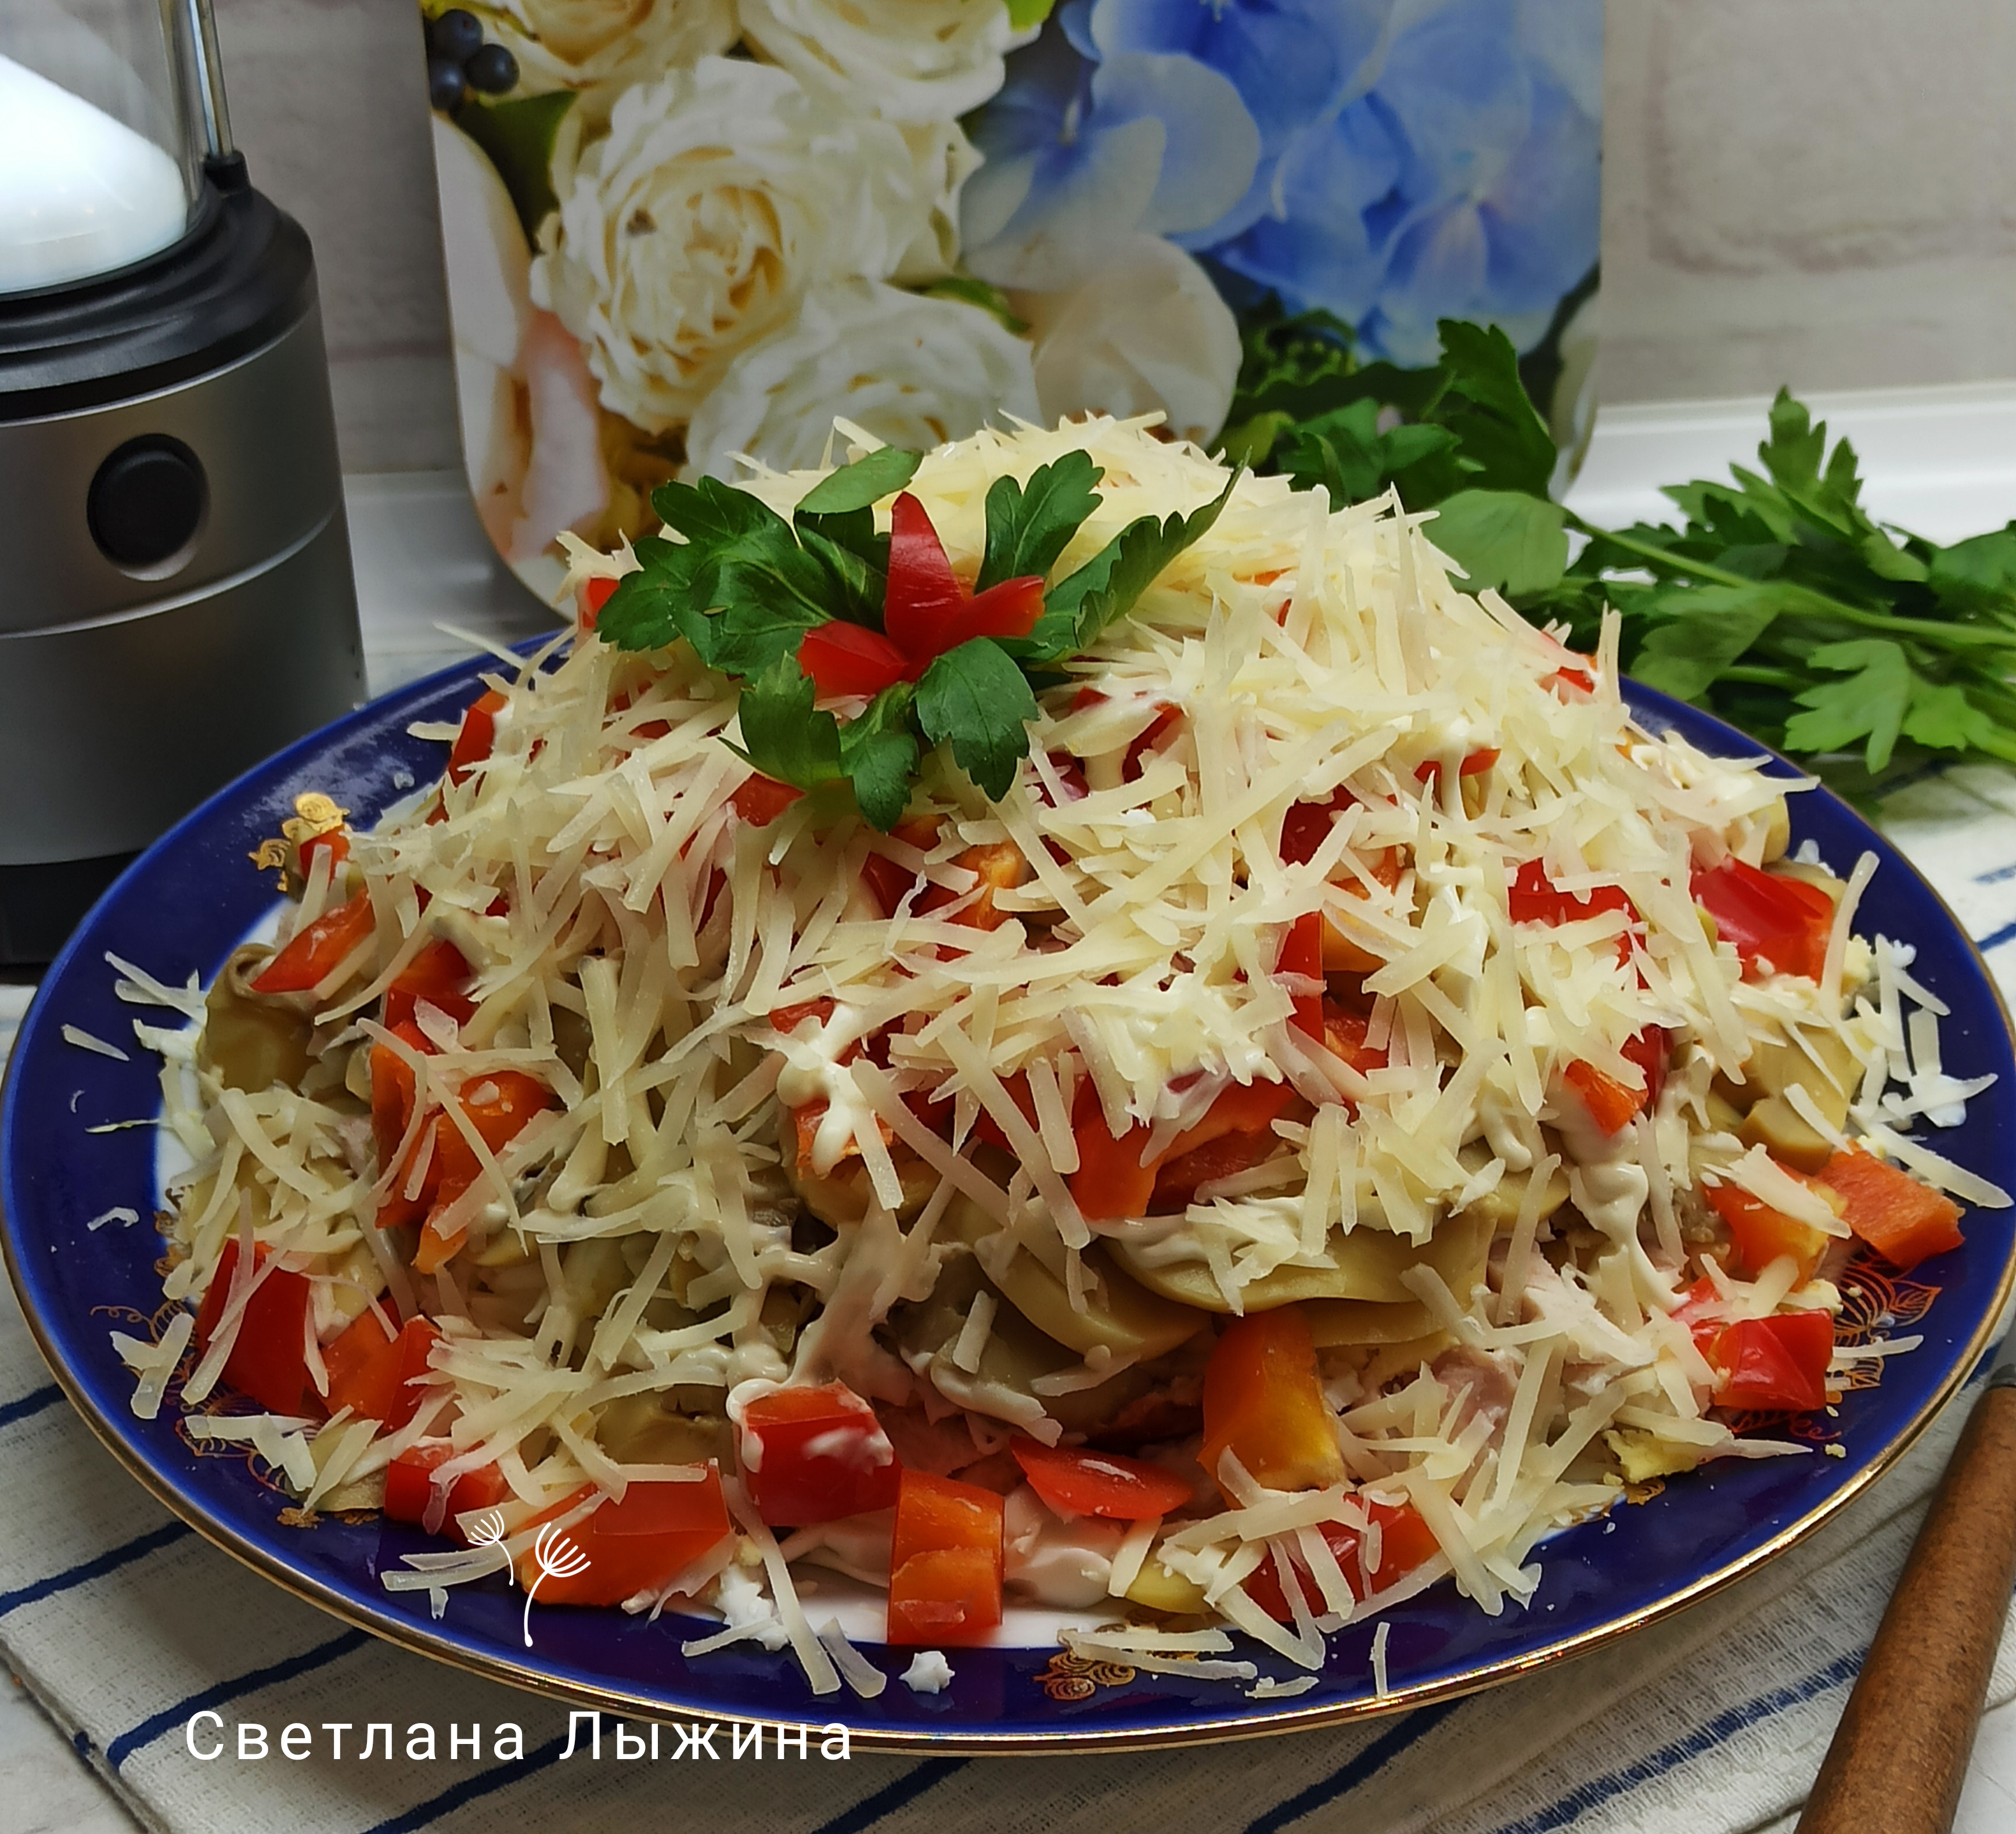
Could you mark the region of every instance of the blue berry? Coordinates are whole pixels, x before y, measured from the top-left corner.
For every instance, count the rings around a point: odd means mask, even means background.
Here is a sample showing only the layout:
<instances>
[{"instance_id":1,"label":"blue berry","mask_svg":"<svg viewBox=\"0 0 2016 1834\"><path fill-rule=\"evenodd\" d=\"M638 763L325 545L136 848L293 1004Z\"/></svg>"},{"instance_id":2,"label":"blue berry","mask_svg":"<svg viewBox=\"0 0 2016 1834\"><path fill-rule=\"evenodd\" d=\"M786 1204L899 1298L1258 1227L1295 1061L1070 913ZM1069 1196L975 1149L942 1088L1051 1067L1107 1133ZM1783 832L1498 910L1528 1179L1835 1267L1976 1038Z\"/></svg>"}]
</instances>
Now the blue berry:
<instances>
[{"instance_id":1,"label":"blue berry","mask_svg":"<svg viewBox=\"0 0 2016 1834\"><path fill-rule=\"evenodd\" d=\"M472 13L458 7L442 13L430 22L429 31L430 48L436 56L460 64L466 63L483 45L482 25Z\"/></svg>"},{"instance_id":2,"label":"blue berry","mask_svg":"<svg viewBox=\"0 0 2016 1834\"><path fill-rule=\"evenodd\" d=\"M515 87L519 79L519 67L512 53L502 45L486 43L466 59L463 68L470 88L489 95L502 95Z\"/></svg>"},{"instance_id":3,"label":"blue berry","mask_svg":"<svg viewBox=\"0 0 2016 1834\"><path fill-rule=\"evenodd\" d=\"M466 84L462 64L437 55L428 59L428 78L430 107L443 113L452 113L465 99Z\"/></svg>"}]
</instances>

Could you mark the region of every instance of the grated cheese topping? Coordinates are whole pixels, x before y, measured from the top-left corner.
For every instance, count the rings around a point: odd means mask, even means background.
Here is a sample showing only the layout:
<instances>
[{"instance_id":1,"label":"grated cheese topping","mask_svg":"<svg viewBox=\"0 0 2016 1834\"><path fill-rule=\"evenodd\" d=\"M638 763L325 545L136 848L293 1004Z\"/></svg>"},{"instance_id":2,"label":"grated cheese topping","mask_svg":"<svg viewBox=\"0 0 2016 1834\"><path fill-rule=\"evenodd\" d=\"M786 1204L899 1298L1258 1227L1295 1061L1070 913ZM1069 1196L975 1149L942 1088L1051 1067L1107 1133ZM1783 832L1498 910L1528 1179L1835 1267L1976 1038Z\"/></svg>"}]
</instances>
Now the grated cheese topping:
<instances>
[{"instance_id":1,"label":"grated cheese topping","mask_svg":"<svg viewBox=\"0 0 2016 1834\"><path fill-rule=\"evenodd\" d=\"M632 1485L722 1471L740 1532L644 1606L704 1601L729 1622L689 1653L747 1638L791 1646L819 1692L883 1684L834 1618L815 1633L794 1589L794 1558L874 1575L868 1542L829 1532L779 1547L742 1481L761 1468L742 1407L779 1385L844 1382L905 1447L985 1476L1012 1436L1144 1447L1229 1500L1118 1532L1049 1522L1084 1558L1024 1562L1018 1584L1136 1620L1067 1638L1096 1659L1253 1681L1222 1631L1172 1640L1153 1613L1204 1609L1304 1668L1322 1663L1324 1635L1445 1577L1493 1613L1530 1598L1546 1535L1612 1505L1625 1480L1795 1448L1733 1433L1693 1327L1839 1303L1786 1259L1745 1277L1706 1194L1725 1184L1838 1242L1847 1225L1745 1119L1769 1094L1826 1147L1856 1142L1968 1204L2010 1200L1913 1136L1954 1124L1986 1082L1953 1077L1939 1057L1940 1000L1910 976L1910 946L1852 929L1874 859L1851 867L1816 980L1760 970L1705 923L1693 880L1726 859L1782 870L1787 781L1641 729L1618 694L1614 623L1593 658L1450 582L1429 518L1244 477L1215 526L1042 695L1024 768L998 804L935 755L894 835L817 793L760 825L744 811L735 688L680 645L649 657L566 640L484 678L499 701L491 751L315 861L275 946L362 894L373 929L305 995L258 996L254 948L206 996L115 960L119 996L193 1021L135 1036L162 1055L165 1122L194 1162L174 1183L170 1298L200 1302L239 1251L182 1404L217 1393L260 1285L285 1271L311 1290L306 1367L326 1396L329 1346L365 1312L439 1327L412 1421L196 1418L191 1431L250 1442L312 1508L372 1507L398 1454L434 1447L432 1526L459 1477L493 1465L508 1493L499 1540L387 1579L442 1600L524 1553L535 1518L589 1486L567 1526ZM1103 469L1098 506L1060 564L1075 567L1139 515L1195 509L1224 488L1216 463L1136 422L1103 420L973 438L927 456L912 483L963 578L977 567L989 486L1081 449ZM1195 1466L1199 1378L1226 1321L1291 1303L1309 1310L1346 1481L1295 1492ZM1147 1215L1100 1216L1078 1198L1094 1123L1157 1176ZM445 942L470 971L451 1010L424 992L394 1025L387 991ZM156 1351L126 1339L139 1409L158 1407L189 1331ZM427 1224L453 1252L422 1265L412 1212L454 1159L474 1169ZM527 1123L495 1137L473 1118L521 1078L550 1098ZM1382 1561L1394 1511L1417 1516L1435 1551L1391 1575ZM758 474L746 488L787 513L819 474ZM1283 970L1291 939L1314 930L1326 979ZM580 550L571 582L619 577L635 560ZM394 1144L381 1085L396 1073L413 1091ZM1536 921L1511 891L1537 875L1559 901ZM1607 1087L1635 1113L1609 1126L1588 1090ZM1663 1040L1661 1086L1648 1088L1644 1040Z\"/></svg>"}]
</instances>

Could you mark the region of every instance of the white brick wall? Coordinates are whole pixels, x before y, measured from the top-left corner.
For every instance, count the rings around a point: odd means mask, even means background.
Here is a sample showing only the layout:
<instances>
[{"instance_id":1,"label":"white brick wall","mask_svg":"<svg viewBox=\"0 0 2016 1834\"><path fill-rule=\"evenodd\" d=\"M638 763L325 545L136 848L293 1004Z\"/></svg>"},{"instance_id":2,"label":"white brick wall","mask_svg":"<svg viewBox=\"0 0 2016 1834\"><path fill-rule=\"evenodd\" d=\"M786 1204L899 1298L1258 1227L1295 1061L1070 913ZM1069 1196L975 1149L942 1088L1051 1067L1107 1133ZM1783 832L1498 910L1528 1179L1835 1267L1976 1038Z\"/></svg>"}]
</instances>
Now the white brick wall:
<instances>
[{"instance_id":1,"label":"white brick wall","mask_svg":"<svg viewBox=\"0 0 2016 1834\"><path fill-rule=\"evenodd\" d=\"M1607 0L1604 395L1616 401L1755 394L1787 381L1811 390L2016 377L2016 11L2007 0ZM258 183L304 223L316 243L346 464L359 470L443 466L457 462L416 7L412 0L217 0L236 125Z\"/></svg>"}]
</instances>

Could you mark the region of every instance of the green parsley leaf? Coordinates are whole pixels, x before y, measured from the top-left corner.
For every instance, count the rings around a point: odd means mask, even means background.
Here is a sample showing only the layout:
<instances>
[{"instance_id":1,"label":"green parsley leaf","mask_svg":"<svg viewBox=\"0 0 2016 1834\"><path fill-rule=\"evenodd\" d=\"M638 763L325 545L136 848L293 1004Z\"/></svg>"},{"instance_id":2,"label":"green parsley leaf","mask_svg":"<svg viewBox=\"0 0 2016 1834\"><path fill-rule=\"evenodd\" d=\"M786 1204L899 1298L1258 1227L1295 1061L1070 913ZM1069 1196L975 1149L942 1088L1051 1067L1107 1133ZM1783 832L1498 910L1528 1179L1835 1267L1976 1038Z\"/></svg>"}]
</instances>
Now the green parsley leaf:
<instances>
[{"instance_id":1,"label":"green parsley leaf","mask_svg":"<svg viewBox=\"0 0 2016 1834\"><path fill-rule=\"evenodd\" d=\"M832 712L815 710L815 689L791 656L780 656L743 690L739 708L742 740L740 752L755 769L779 781L808 791L844 775L838 724Z\"/></svg>"},{"instance_id":2,"label":"green parsley leaf","mask_svg":"<svg viewBox=\"0 0 2016 1834\"><path fill-rule=\"evenodd\" d=\"M1517 352L1503 330L1446 319L1439 322L1444 387L1421 417L1445 427L1458 438L1466 464L1474 468L1471 481L1478 488L1521 491L1540 497L1547 493L1557 457L1554 440L1526 394L1519 375Z\"/></svg>"},{"instance_id":3,"label":"green parsley leaf","mask_svg":"<svg viewBox=\"0 0 2016 1834\"><path fill-rule=\"evenodd\" d=\"M798 541L823 564L832 578L837 594L831 607L836 616L878 631L883 628L889 537L876 533L872 511L866 508L832 516L808 516L801 510L795 518Z\"/></svg>"},{"instance_id":4,"label":"green parsley leaf","mask_svg":"<svg viewBox=\"0 0 2016 1834\"><path fill-rule=\"evenodd\" d=\"M876 696L861 715L839 727L841 766L852 783L856 802L866 821L881 831L888 832L902 820L909 803L911 784L920 758L920 745L909 723L917 690L911 683L898 683Z\"/></svg>"},{"instance_id":5,"label":"green parsley leaf","mask_svg":"<svg viewBox=\"0 0 2016 1834\"><path fill-rule=\"evenodd\" d=\"M1928 582L1943 607L1953 612L2000 614L2006 622L2016 614L2016 522L2001 529L1978 535L1938 550L1928 570Z\"/></svg>"},{"instance_id":6,"label":"green parsley leaf","mask_svg":"<svg viewBox=\"0 0 2016 1834\"><path fill-rule=\"evenodd\" d=\"M683 636L693 643L703 661L711 662L711 622L695 600L691 577L697 553L691 546L646 536L633 545L642 569L622 577L596 619L596 635L613 647L631 650L663 648Z\"/></svg>"},{"instance_id":7,"label":"green parsley leaf","mask_svg":"<svg viewBox=\"0 0 2016 1834\"><path fill-rule=\"evenodd\" d=\"M1885 769L1892 756L1911 700L1914 673L1902 646L1886 639L1867 639L1834 643L1813 650L1808 660L1815 668L1850 672L1847 679L1818 683L1795 697L1803 711L1787 722L1786 744L1800 751L1823 753L1843 751L1866 736L1865 762L1872 773Z\"/></svg>"},{"instance_id":8,"label":"green parsley leaf","mask_svg":"<svg viewBox=\"0 0 2016 1834\"><path fill-rule=\"evenodd\" d=\"M1085 452L1071 451L1036 470L1025 486L1010 476L995 479L985 496L985 552L975 586L977 593L1010 578L1047 575L1075 534L1099 504L1096 486L1103 473Z\"/></svg>"},{"instance_id":9,"label":"green parsley leaf","mask_svg":"<svg viewBox=\"0 0 2016 1834\"><path fill-rule=\"evenodd\" d=\"M1129 612L1171 563L1212 528L1243 474L1235 470L1219 498L1185 516L1175 513L1160 521L1150 515L1136 519L1081 567L1047 593L1043 611L1026 643L1016 643L1012 653L1039 662L1053 661L1089 646L1107 625Z\"/></svg>"},{"instance_id":10,"label":"green parsley leaf","mask_svg":"<svg viewBox=\"0 0 2016 1834\"><path fill-rule=\"evenodd\" d=\"M1902 724L1904 737L1921 745L1939 749L1996 751L1998 745L2006 748L2008 740L1993 716L1976 706L1958 684L1931 685L1921 676L1914 681L1910 708Z\"/></svg>"},{"instance_id":11,"label":"green parsley leaf","mask_svg":"<svg viewBox=\"0 0 2016 1834\"><path fill-rule=\"evenodd\" d=\"M1561 582L1569 555L1564 509L1550 501L1519 492L1468 489L1443 499L1425 531L1434 545L1459 564L1473 593L1492 587L1519 596L1546 592Z\"/></svg>"},{"instance_id":12,"label":"green parsley leaf","mask_svg":"<svg viewBox=\"0 0 2016 1834\"><path fill-rule=\"evenodd\" d=\"M1037 717L1038 704L1021 669L998 642L985 637L972 639L934 659L916 686L916 710L925 736L934 744L949 744L954 760L984 793L996 800L1006 794L1028 749L1028 722Z\"/></svg>"},{"instance_id":13,"label":"green parsley leaf","mask_svg":"<svg viewBox=\"0 0 2016 1834\"><path fill-rule=\"evenodd\" d=\"M884 447L835 470L813 486L799 502L797 510L801 515L826 517L866 509L905 488L921 463L923 454L898 448Z\"/></svg>"}]
</instances>

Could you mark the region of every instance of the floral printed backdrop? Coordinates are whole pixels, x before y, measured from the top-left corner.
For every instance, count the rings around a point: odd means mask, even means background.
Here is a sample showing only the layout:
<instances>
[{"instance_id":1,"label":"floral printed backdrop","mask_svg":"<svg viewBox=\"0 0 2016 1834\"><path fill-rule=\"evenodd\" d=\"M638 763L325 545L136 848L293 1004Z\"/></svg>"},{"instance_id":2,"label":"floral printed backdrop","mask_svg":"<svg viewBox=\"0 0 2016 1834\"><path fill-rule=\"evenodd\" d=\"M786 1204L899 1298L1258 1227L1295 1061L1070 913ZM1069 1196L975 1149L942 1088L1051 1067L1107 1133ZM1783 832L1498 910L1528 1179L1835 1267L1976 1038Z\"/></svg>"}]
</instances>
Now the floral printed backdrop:
<instances>
[{"instance_id":1,"label":"floral printed backdrop","mask_svg":"<svg viewBox=\"0 0 2016 1834\"><path fill-rule=\"evenodd\" d=\"M1588 322L1597 250L1602 0L473 0L428 13L430 74L466 453L479 511L502 553L536 586L557 580L555 537L569 528L604 545L653 526L648 492L670 476L736 475L737 454L783 468L820 462L837 416L889 441L921 447L967 434L991 416L1161 410L1173 431L1209 445L1223 430L1240 372L1243 326L1315 312L1350 329L1359 357L1418 366L1435 359L1439 318L1481 319L1505 328L1545 391L1566 395L1586 369L1563 349Z\"/></svg>"}]
</instances>

